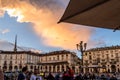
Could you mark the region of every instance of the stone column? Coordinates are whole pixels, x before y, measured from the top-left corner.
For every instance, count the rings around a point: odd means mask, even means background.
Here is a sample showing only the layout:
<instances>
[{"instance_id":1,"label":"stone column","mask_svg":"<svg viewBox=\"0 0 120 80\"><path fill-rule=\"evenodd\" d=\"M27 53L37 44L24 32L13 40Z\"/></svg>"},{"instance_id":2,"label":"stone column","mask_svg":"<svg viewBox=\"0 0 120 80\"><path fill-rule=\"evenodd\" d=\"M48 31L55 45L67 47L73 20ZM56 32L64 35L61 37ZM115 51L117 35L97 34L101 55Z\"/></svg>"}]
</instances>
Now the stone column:
<instances>
[{"instance_id":1,"label":"stone column","mask_svg":"<svg viewBox=\"0 0 120 80\"><path fill-rule=\"evenodd\" d=\"M53 72L53 65L51 65L51 72Z\"/></svg>"},{"instance_id":2,"label":"stone column","mask_svg":"<svg viewBox=\"0 0 120 80\"><path fill-rule=\"evenodd\" d=\"M67 65L65 63L64 67L64 71L68 70L66 69Z\"/></svg>"},{"instance_id":3,"label":"stone column","mask_svg":"<svg viewBox=\"0 0 120 80\"><path fill-rule=\"evenodd\" d=\"M83 68L83 73L85 73L85 68Z\"/></svg>"},{"instance_id":4,"label":"stone column","mask_svg":"<svg viewBox=\"0 0 120 80\"><path fill-rule=\"evenodd\" d=\"M43 67L43 72L45 72L45 64Z\"/></svg>"},{"instance_id":5,"label":"stone column","mask_svg":"<svg viewBox=\"0 0 120 80\"><path fill-rule=\"evenodd\" d=\"M75 72L73 73L77 73L78 71L78 66L75 66Z\"/></svg>"},{"instance_id":6,"label":"stone column","mask_svg":"<svg viewBox=\"0 0 120 80\"><path fill-rule=\"evenodd\" d=\"M58 72L57 69L58 64L57 66L56 64L55 68L55 72Z\"/></svg>"},{"instance_id":7,"label":"stone column","mask_svg":"<svg viewBox=\"0 0 120 80\"><path fill-rule=\"evenodd\" d=\"M59 65L59 71L62 72L62 65Z\"/></svg>"},{"instance_id":8,"label":"stone column","mask_svg":"<svg viewBox=\"0 0 120 80\"><path fill-rule=\"evenodd\" d=\"M49 72L49 65L47 65L47 72Z\"/></svg>"}]
</instances>

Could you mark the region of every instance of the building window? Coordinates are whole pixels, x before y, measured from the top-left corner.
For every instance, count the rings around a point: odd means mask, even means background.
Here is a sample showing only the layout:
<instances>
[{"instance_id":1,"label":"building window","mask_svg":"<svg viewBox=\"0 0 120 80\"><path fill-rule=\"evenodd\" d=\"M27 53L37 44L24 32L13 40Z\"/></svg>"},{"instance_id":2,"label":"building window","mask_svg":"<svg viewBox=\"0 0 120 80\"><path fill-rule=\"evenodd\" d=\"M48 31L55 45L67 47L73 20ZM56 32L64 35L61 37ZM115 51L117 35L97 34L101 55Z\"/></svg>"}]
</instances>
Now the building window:
<instances>
[{"instance_id":1,"label":"building window","mask_svg":"<svg viewBox=\"0 0 120 80\"><path fill-rule=\"evenodd\" d=\"M7 55L5 55L4 59L7 59Z\"/></svg>"},{"instance_id":2,"label":"building window","mask_svg":"<svg viewBox=\"0 0 120 80\"><path fill-rule=\"evenodd\" d=\"M68 54L66 54L66 59L68 59Z\"/></svg>"},{"instance_id":3,"label":"building window","mask_svg":"<svg viewBox=\"0 0 120 80\"><path fill-rule=\"evenodd\" d=\"M10 65L12 65L12 61L10 61Z\"/></svg>"},{"instance_id":4,"label":"building window","mask_svg":"<svg viewBox=\"0 0 120 80\"><path fill-rule=\"evenodd\" d=\"M89 62L92 63L92 61Z\"/></svg>"},{"instance_id":5,"label":"building window","mask_svg":"<svg viewBox=\"0 0 120 80\"><path fill-rule=\"evenodd\" d=\"M64 66L62 64L62 71L64 71Z\"/></svg>"},{"instance_id":6,"label":"building window","mask_svg":"<svg viewBox=\"0 0 120 80\"><path fill-rule=\"evenodd\" d=\"M53 57L53 60L55 60L55 57Z\"/></svg>"},{"instance_id":7,"label":"building window","mask_svg":"<svg viewBox=\"0 0 120 80\"><path fill-rule=\"evenodd\" d=\"M118 53L116 53L116 57L118 57Z\"/></svg>"},{"instance_id":8,"label":"building window","mask_svg":"<svg viewBox=\"0 0 120 80\"><path fill-rule=\"evenodd\" d=\"M22 58L22 53L21 55L21 60Z\"/></svg>"},{"instance_id":9,"label":"building window","mask_svg":"<svg viewBox=\"0 0 120 80\"><path fill-rule=\"evenodd\" d=\"M97 54L98 58L100 55L101 54Z\"/></svg>"},{"instance_id":10,"label":"building window","mask_svg":"<svg viewBox=\"0 0 120 80\"><path fill-rule=\"evenodd\" d=\"M7 65L7 61L4 61L4 65Z\"/></svg>"},{"instance_id":11,"label":"building window","mask_svg":"<svg viewBox=\"0 0 120 80\"><path fill-rule=\"evenodd\" d=\"M105 52L108 53L108 51Z\"/></svg>"},{"instance_id":12,"label":"building window","mask_svg":"<svg viewBox=\"0 0 120 80\"><path fill-rule=\"evenodd\" d=\"M102 62L105 62L105 59L102 59Z\"/></svg>"},{"instance_id":13,"label":"building window","mask_svg":"<svg viewBox=\"0 0 120 80\"><path fill-rule=\"evenodd\" d=\"M88 53L91 54L91 52Z\"/></svg>"},{"instance_id":14,"label":"building window","mask_svg":"<svg viewBox=\"0 0 120 80\"><path fill-rule=\"evenodd\" d=\"M57 55L57 60L59 60L59 55Z\"/></svg>"},{"instance_id":15,"label":"building window","mask_svg":"<svg viewBox=\"0 0 120 80\"><path fill-rule=\"evenodd\" d=\"M22 64L22 61L20 61L20 64Z\"/></svg>"},{"instance_id":16,"label":"building window","mask_svg":"<svg viewBox=\"0 0 120 80\"><path fill-rule=\"evenodd\" d=\"M100 58L97 58L97 63L100 63Z\"/></svg>"},{"instance_id":17,"label":"building window","mask_svg":"<svg viewBox=\"0 0 120 80\"><path fill-rule=\"evenodd\" d=\"M42 59L41 57L41 61L44 61Z\"/></svg>"},{"instance_id":18,"label":"building window","mask_svg":"<svg viewBox=\"0 0 120 80\"><path fill-rule=\"evenodd\" d=\"M16 58L17 60L17 56L16 54Z\"/></svg>"},{"instance_id":19,"label":"building window","mask_svg":"<svg viewBox=\"0 0 120 80\"><path fill-rule=\"evenodd\" d=\"M2 59L1 55L0 54L0 59Z\"/></svg>"},{"instance_id":20,"label":"building window","mask_svg":"<svg viewBox=\"0 0 120 80\"><path fill-rule=\"evenodd\" d=\"M112 49L110 52L113 53Z\"/></svg>"},{"instance_id":21,"label":"building window","mask_svg":"<svg viewBox=\"0 0 120 80\"><path fill-rule=\"evenodd\" d=\"M63 61L64 57L62 54L62 59Z\"/></svg>"},{"instance_id":22,"label":"building window","mask_svg":"<svg viewBox=\"0 0 120 80\"><path fill-rule=\"evenodd\" d=\"M50 62L51 61L51 57L49 57Z\"/></svg>"},{"instance_id":23,"label":"building window","mask_svg":"<svg viewBox=\"0 0 120 80\"><path fill-rule=\"evenodd\" d=\"M89 57L90 61L92 58L92 56L90 54Z\"/></svg>"},{"instance_id":24,"label":"building window","mask_svg":"<svg viewBox=\"0 0 120 80\"><path fill-rule=\"evenodd\" d=\"M114 62L114 59L111 59L111 62Z\"/></svg>"},{"instance_id":25,"label":"building window","mask_svg":"<svg viewBox=\"0 0 120 80\"><path fill-rule=\"evenodd\" d=\"M12 59L12 55L11 54L10 59Z\"/></svg>"},{"instance_id":26,"label":"building window","mask_svg":"<svg viewBox=\"0 0 120 80\"><path fill-rule=\"evenodd\" d=\"M104 58L104 54L102 54L102 58Z\"/></svg>"},{"instance_id":27,"label":"building window","mask_svg":"<svg viewBox=\"0 0 120 80\"><path fill-rule=\"evenodd\" d=\"M14 66L14 69L17 70L18 68L18 66Z\"/></svg>"},{"instance_id":28,"label":"building window","mask_svg":"<svg viewBox=\"0 0 120 80\"><path fill-rule=\"evenodd\" d=\"M113 57L113 54L111 54L111 57Z\"/></svg>"},{"instance_id":29,"label":"building window","mask_svg":"<svg viewBox=\"0 0 120 80\"><path fill-rule=\"evenodd\" d=\"M33 69L33 66L31 64L30 69Z\"/></svg>"},{"instance_id":30,"label":"building window","mask_svg":"<svg viewBox=\"0 0 120 80\"><path fill-rule=\"evenodd\" d=\"M42 67L41 65L41 69L42 71Z\"/></svg>"}]
</instances>

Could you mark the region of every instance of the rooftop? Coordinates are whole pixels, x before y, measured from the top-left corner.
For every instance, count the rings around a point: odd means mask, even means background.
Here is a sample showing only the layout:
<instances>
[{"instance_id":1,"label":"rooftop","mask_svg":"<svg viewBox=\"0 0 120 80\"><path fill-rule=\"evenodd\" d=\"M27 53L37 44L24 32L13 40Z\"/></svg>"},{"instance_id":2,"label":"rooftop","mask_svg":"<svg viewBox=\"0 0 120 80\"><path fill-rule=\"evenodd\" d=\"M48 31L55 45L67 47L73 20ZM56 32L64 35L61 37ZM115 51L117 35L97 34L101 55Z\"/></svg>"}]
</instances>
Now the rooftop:
<instances>
[{"instance_id":1,"label":"rooftop","mask_svg":"<svg viewBox=\"0 0 120 80\"><path fill-rule=\"evenodd\" d=\"M107 50L120 49L120 46L118 45L114 46L112 46L104 47L94 48L86 50L87 51L98 51Z\"/></svg>"}]
</instances>

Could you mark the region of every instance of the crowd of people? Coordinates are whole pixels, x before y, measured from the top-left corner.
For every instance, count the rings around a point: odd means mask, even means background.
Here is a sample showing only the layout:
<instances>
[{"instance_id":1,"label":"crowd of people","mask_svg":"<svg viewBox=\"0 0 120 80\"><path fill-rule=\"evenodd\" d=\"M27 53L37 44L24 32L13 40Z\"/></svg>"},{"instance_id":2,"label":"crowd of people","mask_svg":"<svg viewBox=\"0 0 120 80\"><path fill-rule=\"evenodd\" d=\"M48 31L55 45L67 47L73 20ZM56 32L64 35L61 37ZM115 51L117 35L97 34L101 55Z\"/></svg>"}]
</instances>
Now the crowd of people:
<instances>
[{"instance_id":1,"label":"crowd of people","mask_svg":"<svg viewBox=\"0 0 120 80\"><path fill-rule=\"evenodd\" d=\"M19 73L16 78L9 79L5 77L1 69L0 72L0 80L119 80L116 78L116 74L112 74L108 73L106 74L102 74L88 73L83 73L85 74L81 73L75 75L74 70L73 70L69 67L66 69L68 70L61 73L53 74L49 72L49 74L47 75L42 74L44 75L40 75L40 73L38 69L35 69L34 72L30 71L28 71L27 67L23 67L22 72Z\"/></svg>"}]
</instances>

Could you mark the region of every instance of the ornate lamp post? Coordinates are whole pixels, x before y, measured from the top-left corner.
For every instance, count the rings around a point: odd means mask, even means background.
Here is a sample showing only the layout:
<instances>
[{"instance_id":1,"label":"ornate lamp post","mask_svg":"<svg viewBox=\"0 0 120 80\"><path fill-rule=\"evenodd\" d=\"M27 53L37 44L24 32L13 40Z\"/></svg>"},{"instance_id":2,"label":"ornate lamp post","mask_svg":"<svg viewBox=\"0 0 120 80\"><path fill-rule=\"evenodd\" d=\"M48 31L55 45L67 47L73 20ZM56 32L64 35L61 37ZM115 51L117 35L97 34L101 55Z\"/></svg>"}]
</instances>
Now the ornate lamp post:
<instances>
[{"instance_id":1,"label":"ornate lamp post","mask_svg":"<svg viewBox=\"0 0 120 80\"><path fill-rule=\"evenodd\" d=\"M83 41L80 41L80 43L76 44L77 50L81 52L82 62L82 67L83 67L83 53L86 49L87 43L83 43ZM81 70L81 72L83 72L83 68Z\"/></svg>"}]
</instances>

